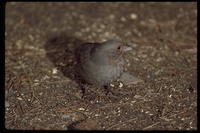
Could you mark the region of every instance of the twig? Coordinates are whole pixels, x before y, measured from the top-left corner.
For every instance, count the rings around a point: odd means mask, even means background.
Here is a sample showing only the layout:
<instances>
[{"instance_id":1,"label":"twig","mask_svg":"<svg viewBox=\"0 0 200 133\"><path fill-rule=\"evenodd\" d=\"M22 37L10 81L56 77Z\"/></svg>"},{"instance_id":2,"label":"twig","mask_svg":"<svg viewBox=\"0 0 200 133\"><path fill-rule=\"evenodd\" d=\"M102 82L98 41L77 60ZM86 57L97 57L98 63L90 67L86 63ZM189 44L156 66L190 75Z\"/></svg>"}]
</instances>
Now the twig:
<instances>
[{"instance_id":1,"label":"twig","mask_svg":"<svg viewBox=\"0 0 200 133\"><path fill-rule=\"evenodd\" d=\"M153 127L154 126L160 123L161 122L157 122L153 124L142 129L142 130L146 130Z\"/></svg>"},{"instance_id":2,"label":"twig","mask_svg":"<svg viewBox=\"0 0 200 133\"><path fill-rule=\"evenodd\" d=\"M107 128L106 130L112 129L112 128L123 124L137 119L138 118L132 118L134 119L130 119L126 121L115 124Z\"/></svg>"},{"instance_id":3,"label":"twig","mask_svg":"<svg viewBox=\"0 0 200 133\"><path fill-rule=\"evenodd\" d=\"M61 123L57 123L47 124L48 128L49 127L57 125L61 125L62 124L66 125L66 122L59 122Z\"/></svg>"},{"instance_id":4,"label":"twig","mask_svg":"<svg viewBox=\"0 0 200 133\"><path fill-rule=\"evenodd\" d=\"M64 83L71 80L68 79L66 80L58 81L50 82L46 82L44 83L50 84L59 83L63 83L64 81Z\"/></svg>"},{"instance_id":5,"label":"twig","mask_svg":"<svg viewBox=\"0 0 200 133\"><path fill-rule=\"evenodd\" d=\"M112 104L107 104L99 108L103 109L113 107L117 107L118 106L130 104L129 102L123 102L125 103Z\"/></svg>"},{"instance_id":6,"label":"twig","mask_svg":"<svg viewBox=\"0 0 200 133\"><path fill-rule=\"evenodd\" d=\"M25 114L20 102L19 100L18 103L20 107L22 113Z\"/></svg>"},{"instance_id":7,"label":"twig","mask_svg":"<svg viewBox=\"0 0 200 133\"><path fill-rule=\"evenodd\" d=\"M31 81L26 71L21 63L20 64L20 65L24 72L28 80L31 90L31 102L33 102L33 98L35 98L39 101L35 95L35 89L31 82Z\"/></svg>"}]
</instances>

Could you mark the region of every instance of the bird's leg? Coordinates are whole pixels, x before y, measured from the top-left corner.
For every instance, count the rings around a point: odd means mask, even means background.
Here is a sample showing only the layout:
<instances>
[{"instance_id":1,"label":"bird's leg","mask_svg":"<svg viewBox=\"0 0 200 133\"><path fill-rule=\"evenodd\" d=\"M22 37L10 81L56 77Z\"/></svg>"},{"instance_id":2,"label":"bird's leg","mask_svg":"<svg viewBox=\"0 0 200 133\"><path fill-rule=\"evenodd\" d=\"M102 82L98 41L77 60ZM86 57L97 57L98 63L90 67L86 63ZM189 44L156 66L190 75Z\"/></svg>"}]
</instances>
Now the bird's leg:
<instances>
[{"instance_id":1,"label":"bird's leg","mask_svg":"<svg viewBox=\"0 0 200 133\"><path fill-rule=\"evenodd\" d=\"M86 95L87 91L87 85L85 84L81 84L81 90L83 95L82 96L83 99L85 95Z\"/></svg>"},{"instance_id":2,"label":"bird's leg","mask_svg":"<svg viewBox=\"0 0 200 133\"><path fill-rule=\"evenodd\" d=\"M110 86L108 85L104 85L104 88L106 92L106 96L110 91Z\"/></svg>"}]
</instances>

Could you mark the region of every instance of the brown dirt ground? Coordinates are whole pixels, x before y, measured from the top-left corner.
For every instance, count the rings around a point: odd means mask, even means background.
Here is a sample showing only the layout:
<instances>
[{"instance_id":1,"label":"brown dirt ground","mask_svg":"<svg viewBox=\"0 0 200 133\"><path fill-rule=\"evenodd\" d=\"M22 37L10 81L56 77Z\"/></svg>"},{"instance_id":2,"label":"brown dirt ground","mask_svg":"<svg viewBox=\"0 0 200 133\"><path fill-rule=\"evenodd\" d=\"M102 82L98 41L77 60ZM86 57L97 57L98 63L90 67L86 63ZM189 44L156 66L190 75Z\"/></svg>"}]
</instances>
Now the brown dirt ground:
<instances>
[{"instance_id":1,"label":"brown dirt ground","mask_svg":"<svg viewBox=\"0 0 200 133\"><path fill-rule=\"evenodd\" d=\"M74 3L70 2L62 3L22 3L8 2L5 7L6 11L5 52L5 123L6 129L51 130L67 130L71 129L88 130L197 130L197 3L180 3L162 2L158 3L152 2L145 3L121 2L88 3L84 2ZM112 92L105 96L105 89L89 86L86 94L86 98L81 98L82 94L77 80L75 68L76 64L73 54L74 47L84 42L101 42L110 38L115 38L123 40L133 47L133 51L126 55L126 71L132 75L144 80L144 82L126 86L112 88Z\"/></svg>"}]
</instances>

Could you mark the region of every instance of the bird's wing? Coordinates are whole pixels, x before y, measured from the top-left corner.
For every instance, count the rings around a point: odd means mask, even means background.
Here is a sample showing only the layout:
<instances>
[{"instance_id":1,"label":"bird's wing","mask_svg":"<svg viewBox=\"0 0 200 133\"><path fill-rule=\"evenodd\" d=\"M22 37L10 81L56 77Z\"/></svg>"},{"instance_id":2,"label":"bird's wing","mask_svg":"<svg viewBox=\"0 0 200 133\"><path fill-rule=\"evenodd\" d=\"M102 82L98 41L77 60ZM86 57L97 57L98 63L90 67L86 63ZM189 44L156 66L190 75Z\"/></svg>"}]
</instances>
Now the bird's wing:
<instances>
[{"instance_id":1,"label":"bird's wing","mask_svg":"<svg viewBox=\"0 0 200 133\"><path fill-rule=\"evenodd\" d=\"M75 57L78 63L82 62L86 62L90 61L91 56L90 58L91 52L91 51L96 45L92 43L85 43L75 49Z\"/></svg>"}]
</instances>

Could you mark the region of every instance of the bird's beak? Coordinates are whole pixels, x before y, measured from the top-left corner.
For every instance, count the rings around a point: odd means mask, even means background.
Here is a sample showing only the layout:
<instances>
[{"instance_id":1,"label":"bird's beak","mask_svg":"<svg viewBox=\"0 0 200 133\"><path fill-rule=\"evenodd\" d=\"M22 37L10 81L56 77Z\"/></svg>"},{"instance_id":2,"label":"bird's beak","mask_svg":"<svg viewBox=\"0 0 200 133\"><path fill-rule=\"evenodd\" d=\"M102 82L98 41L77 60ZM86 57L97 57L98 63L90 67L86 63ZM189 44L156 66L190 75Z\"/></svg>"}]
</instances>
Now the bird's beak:
<instances>
[{"instance_id":1,"label":"bird's beak","mask_svg":"<svg viewBox=\"0 0 200 133\"><path fill-rule=\"evenodd\" d=\"M131 48L130 45L126 44L124 48L124 52L132 50L132 46Z\"/></svg>"}]
</instances>

